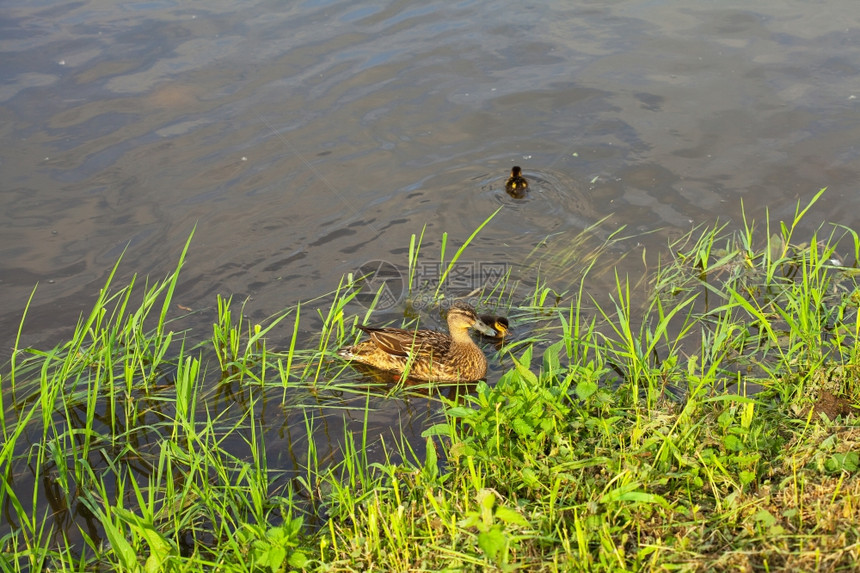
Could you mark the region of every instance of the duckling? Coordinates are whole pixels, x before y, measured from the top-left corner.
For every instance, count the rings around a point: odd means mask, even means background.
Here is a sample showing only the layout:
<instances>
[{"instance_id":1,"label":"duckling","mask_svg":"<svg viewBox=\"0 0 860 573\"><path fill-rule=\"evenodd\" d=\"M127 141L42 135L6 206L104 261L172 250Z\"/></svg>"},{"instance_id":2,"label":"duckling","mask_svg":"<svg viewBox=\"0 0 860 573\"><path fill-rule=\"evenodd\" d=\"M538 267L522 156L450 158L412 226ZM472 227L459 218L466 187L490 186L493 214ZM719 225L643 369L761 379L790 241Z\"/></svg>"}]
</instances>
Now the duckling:
<instances>
[{"instance_id":1,"label":"duckling","mask_svg":"<svg viewBox=\"0 0 860 573\"><path fill-rule=\"evenodd\" d=\"M469 329L473 328L489 336L497 336L497 331L484 323L477 315L471 306L462 302L455 302L446 316L450 335L431 330L407 330L395 328L375 328L356 326L369 335L370 339L342 349L337 353L343 358L399 374L406 372L410 379L424 381L449 382L472 382L484 378L487 368L487 359L469 335Z\"/></svg>"},{"instance_id":2,"label":"duckling","mask_svg":"<svg viewBox=\"0 0 860 573\"><path fill-rule=\"evenodd\" d=\"M522 175L522 171L520 166L513 166L511 170L511 174L506 183L505 186L507 193L513 197L518 198L522 198L528 189L528 182Z\"/></svg>"},{"instance_id":3,"label":"duckling","mask_svg":"<svg viewBox=\"0 0 860 573\"><path fill-rule=\"evenodd\" d=\"M495 334L491 336L486 335L483 337L495 341L501 341L508 335L510 328L508 319L506 317L484 314L479 317L483 322L492 328L495 332Z\"/></svg>"}]
</instances>

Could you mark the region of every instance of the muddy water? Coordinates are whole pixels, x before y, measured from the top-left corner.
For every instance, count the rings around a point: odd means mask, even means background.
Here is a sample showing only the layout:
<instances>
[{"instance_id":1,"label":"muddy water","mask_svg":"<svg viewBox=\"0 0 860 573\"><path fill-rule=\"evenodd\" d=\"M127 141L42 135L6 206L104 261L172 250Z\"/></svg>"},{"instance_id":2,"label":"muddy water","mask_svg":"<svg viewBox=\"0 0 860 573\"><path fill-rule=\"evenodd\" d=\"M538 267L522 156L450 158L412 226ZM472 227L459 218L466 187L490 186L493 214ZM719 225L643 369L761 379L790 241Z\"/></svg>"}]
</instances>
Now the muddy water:
<instances>
[{"instance_id":1,"label":"muddy water","mask_svg":"<svg viewBox=\"0 0 860 573\"><path fill-rule=\"evenodd\" d=\"M434 254L445 230L456 245L499 206L505 206L468 251L470 261L516 266L547 235L577 232L610 215L596 233L604 235L623 225L644 235L626 248L665 248L665 237L720 218L738 221L742 199L749 216L785 218L822 186L830 189L809 215L809 229L826 220L857 227L860 124L860 14L852 0L817 3L778 0L742 1L436 2L307 1L299 2L81 2L6 2L0 12L0 360L6 362L28 296L39 283L24 329L23 344L55 344L90 306L115 260L126 249L118 283L137 273L160 277L171 271L192 227L197 227L177 299L182 305L200 311L192 325L208 330L217 293L250 298L245 312L258 320L335 288L342 275L373 259L405 266L410 235L427 226L425 247ZM519 201L504 194L503 180L514 163L522 166L533 188ZM395 403L374 422L382 426L424 416Z\"/></svg>"}]
</instances>

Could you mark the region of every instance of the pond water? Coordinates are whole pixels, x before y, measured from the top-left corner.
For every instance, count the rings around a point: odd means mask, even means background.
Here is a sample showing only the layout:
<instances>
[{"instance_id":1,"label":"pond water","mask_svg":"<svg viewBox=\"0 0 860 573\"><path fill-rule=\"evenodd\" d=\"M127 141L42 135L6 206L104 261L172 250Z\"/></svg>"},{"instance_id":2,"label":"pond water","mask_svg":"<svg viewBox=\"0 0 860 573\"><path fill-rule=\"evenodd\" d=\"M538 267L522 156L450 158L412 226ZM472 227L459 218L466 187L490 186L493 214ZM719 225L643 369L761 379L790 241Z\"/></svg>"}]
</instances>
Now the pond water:
<instances>
[{"instance_id":1,"label":"pond water","mask_svg":"<svg viewBox=\"0 0 860 573\"><path fill-rule=\"evenodd\" d=\"M498 207L504 207L467 250L467 262L528 272L519 263L549 234L574 235L607 216L594 233L603 237L622 226L640 236L621 245L629 251L619 270L642 266L637 251L666 249L666 238L718 219L740 222L742 204L750 218L787 219L822 187L830 188L806 219L810 230L825 220L858 228L860 148L860 23L855 2L627 0L533 2L217 1L195 4L171 1L116 3L81 1L6 2L0 12L0 299L0 363L8 361L20 319L33 287L38 284L23 330L22 345L51 346L70 333L80 313L89 310L115 261L125 251L116 285L137 273L161 278L174 268L182 246L197 225L176 301L199 312L182 324L208 335L215 317L215 294L250 297L243 311L257 321L334 289L343 276L371 260L405 267L410 237L426 226L424 248L435 257L445 231L453 250ZM396 402L378 416L381 427L423 418L425 407ZM511 199L503 189L512 165L521 165L533 186L526 199ZM286 322L269 343L286 347L292 332ZM307 337L319 323L307 321ZM562 291L575 285L549 284Z\"/></svg>"},{"instance_id":2,"label":"pond water","mask_svg":"<svg viewBox=\"0 0 860 573\"><path fill-rule=\"evenodd\" d=\"M245 312L262 317L333 288L343 274L372 259L403 266L410 235L427 226L427 245L438 245L443 230L461 241L500 204L502 183L513 163L554 185L501 213L468 254L473 261L516 262L548 233L577 229L611 213L607 228L626 225L634 231L687 230L692 224L739 217L742 199L751 216L789 217L796 203L829 186L812 219L857 226L860 124L860 27L852 2L763 2L606 1L592 2L212 2L198 8L179 2L10 2L0 12L2 30L0 246L0 359L5 361L30 290L39 282L24 333L24 344L56 342L91 305L112 264L127 246L121 273L162 276L170 270L194 224L197 228L180 293L185 307L213 307L215 293L251 296ZM660 233L641 240L664 248Z\"/></svg>"}]
</instances>

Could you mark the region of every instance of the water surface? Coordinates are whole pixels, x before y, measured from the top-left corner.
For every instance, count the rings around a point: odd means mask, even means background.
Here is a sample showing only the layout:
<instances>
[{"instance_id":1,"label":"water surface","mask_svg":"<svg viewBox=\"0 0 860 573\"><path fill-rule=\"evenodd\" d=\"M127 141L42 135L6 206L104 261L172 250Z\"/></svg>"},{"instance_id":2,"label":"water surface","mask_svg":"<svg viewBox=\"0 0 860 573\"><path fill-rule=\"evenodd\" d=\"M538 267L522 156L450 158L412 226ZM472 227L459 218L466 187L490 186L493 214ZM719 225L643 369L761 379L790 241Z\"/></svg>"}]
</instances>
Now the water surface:
<instances>
[{"instance_id":1,"label":"water surface","mask_svg":"<svg viewBox=\"0 0 860 573\"><path fill-rule=\"evenodd\" d=\"M474 258L517 260L547 233L580 227L611 213L610 227L624 225L639 231L683 230L695 223L738 217L742 198L750 214L784 217L821 186L830 187L816 217L854 226L856 207L860 28L851 2L745 2L693 3L676 0L565 3L215 2L198 7L181 3L11 2L2 9L2 83L0 87L2 190L0 266L2 356L8 358L11 337L33 285L39 283L25 330L25 343L53 341L88 307L111 265L127 246L122 272L160 275L169 271L193 225L198 225L181 293L187 307L212 306L215 292L253 297L247 310L261 317L332 288L341 276L366 260L389 259L401 266L410 235L428 224L427 236L436 242L443 231L463 238L499 204L499 184L514 162L555 186L502 213L469 254Z\"/></svg>"}]
</instances>

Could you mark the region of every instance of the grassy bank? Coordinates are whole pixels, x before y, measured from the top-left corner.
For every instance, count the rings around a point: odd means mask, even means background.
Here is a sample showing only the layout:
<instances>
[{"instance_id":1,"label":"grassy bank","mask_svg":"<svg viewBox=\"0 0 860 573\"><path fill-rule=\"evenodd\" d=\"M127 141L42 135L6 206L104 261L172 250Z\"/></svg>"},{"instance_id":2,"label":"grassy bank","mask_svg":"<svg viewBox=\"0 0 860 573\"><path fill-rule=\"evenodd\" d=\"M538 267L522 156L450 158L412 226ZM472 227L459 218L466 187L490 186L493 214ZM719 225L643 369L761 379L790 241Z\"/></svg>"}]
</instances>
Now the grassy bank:
<instances>
[{"instance_id":1,"label":"grassy bank","mask_svg":"<svg viewBox=\"0 0 860 573\"><path fill-rule=\"evenodd\" d=\"M346 280L333 293L280 314L264 325L248 324L236 304L218 299L213 335L192 345L194 334L172 329L173 293L182 263L163 282L114 288L109 281L91 315L82 318L71 341L47 351L20 348L2 372L2 411L0 565L3 571L75 570L218 571L561 570L854 570L860 559L860 425L855 414L860 403L857 265L860 241L853 230L826 226L803 238L796 236L807 206L786 223L698 228L673 242L645 283L631 284L621 275L607 299L594 300L583 285L538 283L523 297L512 282L471 295L485 302L505 302L521 336L498 349L484 348L504 369L499 378L461 389L424 388L367 380L334 357L335 348L356 338L352 324L368 317L351 303L359 286ZM382 433L371 428L372 409L388 400L427 395L438 405L420 440L408 441L396 426ZM322 405L346 409L357 425L341 425L336 455L321 447L332 431ZM544 264L569 259L562 236L548 246ZM259 414L275 408L287 420L276 433ZM583 262L583 272L612 264L598 256ZM410 270L419 254L420 237L410 248ZM293 335L272 343L280 327ZM315 326L312 340L301 338L310 323Z\"/></svg>"}]
</instances>

